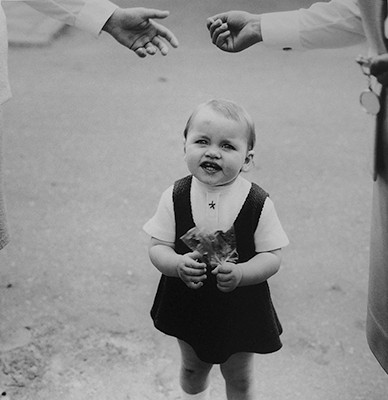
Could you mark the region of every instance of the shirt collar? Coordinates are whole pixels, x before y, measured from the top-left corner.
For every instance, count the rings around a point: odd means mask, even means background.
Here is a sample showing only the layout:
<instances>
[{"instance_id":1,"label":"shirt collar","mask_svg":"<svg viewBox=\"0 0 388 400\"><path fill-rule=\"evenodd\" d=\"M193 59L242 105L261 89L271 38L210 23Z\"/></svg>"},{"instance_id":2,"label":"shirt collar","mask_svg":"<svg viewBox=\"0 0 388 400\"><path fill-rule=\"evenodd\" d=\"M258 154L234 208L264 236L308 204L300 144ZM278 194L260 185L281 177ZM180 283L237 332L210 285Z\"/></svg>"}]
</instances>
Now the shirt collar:
<instances>
[{"instance_id":1,"label":"shirt collar","mask_svg":"<svg viewBox=\"0 0 388 400\"><path fill-rule=\"evenodd\" d=\"M218 193L222 194L227 193L240 184L242 179L239 175L232 184L225 186L219 186L215 187L209 186L201 182L195 177L193 177L193 186L197 187L201 192L208 193Z\"/></svg>"}]
</instances>

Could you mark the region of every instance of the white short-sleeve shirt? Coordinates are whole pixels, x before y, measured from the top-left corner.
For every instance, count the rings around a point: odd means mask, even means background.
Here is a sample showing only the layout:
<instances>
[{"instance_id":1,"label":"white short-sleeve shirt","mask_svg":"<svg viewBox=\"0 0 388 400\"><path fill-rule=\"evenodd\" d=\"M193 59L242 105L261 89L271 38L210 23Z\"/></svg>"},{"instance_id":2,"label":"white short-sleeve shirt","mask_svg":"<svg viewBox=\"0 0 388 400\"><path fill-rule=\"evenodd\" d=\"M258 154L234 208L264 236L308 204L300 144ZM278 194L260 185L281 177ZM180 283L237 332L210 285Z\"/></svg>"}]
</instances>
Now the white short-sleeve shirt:
<instances>
[{"instance_id":1,"label":"white short-sleeve shirt","mask_svg":"<svg viewBox=\"0 0 388 400\"><path fill-rule=\"evenodd\" d=\"M194 177L192 180L191 193L191 204L193 217L195 225L199 228L212 232L219 230L226 231L231 228L239 213L246 199L251 188L251 183L239 176L233 184L225 187L213 188L207 186L203 184ZM288 238L281 225L273 203L269 197L265 201L258 226L255 233L255 245L256 253L270 251L287 246L289 242ZM156 212L152 218L145 224L143 228L146 233L155 238L164 241L172 243L175 241L175 221L173 201L172 195L174 186L170 186L162 195Z\"/></svg>"}]
</instances>

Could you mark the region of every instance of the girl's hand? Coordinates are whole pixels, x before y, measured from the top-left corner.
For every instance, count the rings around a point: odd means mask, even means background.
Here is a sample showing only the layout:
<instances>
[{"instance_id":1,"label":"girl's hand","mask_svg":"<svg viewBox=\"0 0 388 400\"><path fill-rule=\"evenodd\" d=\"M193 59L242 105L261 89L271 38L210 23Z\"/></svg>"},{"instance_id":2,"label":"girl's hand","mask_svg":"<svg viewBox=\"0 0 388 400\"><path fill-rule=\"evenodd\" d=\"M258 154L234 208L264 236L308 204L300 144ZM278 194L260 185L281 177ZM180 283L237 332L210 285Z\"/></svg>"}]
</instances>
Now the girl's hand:
<instances>
[{"instance_id":1,"label":"girl's hand","mask_svg":"<svg viewBox=\"0 0 388 400\"><path fill-rule=\"evenodd\" d=\"M203 281L207 278L206 273L206 264L201 262L196 261L201 258L200 252L194 251L195 252L183 254L180 258L177 267L177 271L178 275L183 282L191 289L198 289L203 286Z\"/></svg>"},{"instance_id":2,"label":"girl's hand","mask_svg":"<svg viewBox=\"0 0 388 400\"><path fill-rule=\"evenodd\" d=\"M241 281L242 277L242 271L241 267L237 264L226 262L215 268L212 272L212 274L216 275L217 281L217 286L220 291L225 292L229 292L233 291L237 287L238 287Z\"/></svg>"}]
</instances>

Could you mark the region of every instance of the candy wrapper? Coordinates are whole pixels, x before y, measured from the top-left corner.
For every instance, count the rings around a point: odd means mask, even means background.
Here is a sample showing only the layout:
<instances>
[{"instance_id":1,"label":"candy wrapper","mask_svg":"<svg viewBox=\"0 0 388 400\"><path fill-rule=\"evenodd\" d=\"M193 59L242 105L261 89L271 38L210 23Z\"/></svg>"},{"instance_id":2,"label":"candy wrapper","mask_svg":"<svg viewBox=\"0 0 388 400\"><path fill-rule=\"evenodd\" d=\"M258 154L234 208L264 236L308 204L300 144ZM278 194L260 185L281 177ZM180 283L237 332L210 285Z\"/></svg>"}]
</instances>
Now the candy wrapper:
<instances>
[{"instance_id":1,"label":"candy wrapper","mask_svg":"<svg viewBox=\"0 0 388 400\"><path fill-rule=\"evenodd\" d=\"M226 232L218 231L211 233L205 231L194 227L180 238L192 251L198 251L202 256L205 263L212 269L216 268L219 265L224 262L236 262L238 259L238 254L236 248L236 244L235 235L233 227Z\"/></svg>"}]
</instances>

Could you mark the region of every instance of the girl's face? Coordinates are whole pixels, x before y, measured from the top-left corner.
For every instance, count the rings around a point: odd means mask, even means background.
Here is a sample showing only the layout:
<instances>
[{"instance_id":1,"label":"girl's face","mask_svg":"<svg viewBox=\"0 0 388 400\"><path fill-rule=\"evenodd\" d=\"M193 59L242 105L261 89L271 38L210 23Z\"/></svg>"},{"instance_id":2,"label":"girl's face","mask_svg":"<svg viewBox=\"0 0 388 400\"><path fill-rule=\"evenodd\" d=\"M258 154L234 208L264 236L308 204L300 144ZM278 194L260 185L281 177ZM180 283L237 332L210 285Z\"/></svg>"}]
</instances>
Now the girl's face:
<instances>
[{"instance_id":1,"label":"girl's face","mask_svg":"<svg viewBox=\"0 0 388 400\"><path fill-rule=\"evenodd\" d=\"M193 176L203 183L212 186L222 186L230 184L235 181L240 172L248 170L254 154L252 150L248 151L248 130L246 124L242 122L229 119L208 107L204 107L198 111L192 122L185 141L185 160L189 170Z\"/></svg>"}]
</instances>

